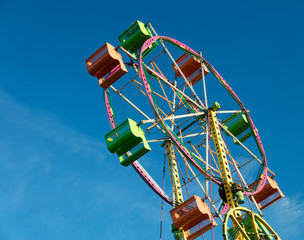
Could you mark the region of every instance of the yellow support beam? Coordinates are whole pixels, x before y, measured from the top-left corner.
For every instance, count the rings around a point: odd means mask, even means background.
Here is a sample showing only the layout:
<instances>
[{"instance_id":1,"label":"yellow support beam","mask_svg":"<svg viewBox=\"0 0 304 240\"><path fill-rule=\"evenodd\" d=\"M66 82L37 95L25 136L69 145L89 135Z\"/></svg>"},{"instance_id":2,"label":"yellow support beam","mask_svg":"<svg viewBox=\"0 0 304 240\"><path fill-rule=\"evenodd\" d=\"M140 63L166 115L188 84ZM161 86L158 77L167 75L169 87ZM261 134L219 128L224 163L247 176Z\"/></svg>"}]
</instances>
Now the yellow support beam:
<instances>
[{"instance_id":1,"label":"yellow support beam","mask_svg":"<svg viewBox=\"0 0 304 240\"><path fill-rule=\"evenodd\" d=\"M219 126L215 111L209 108L208 112L210 127L212 134L212 138L214 142L220 169L223 182L223 186L225 191L225 194L227 201L230 210L234 209L238 207L238 201L234 199L234 195L232 189L233 180L232 178L228 160L226 154L220 130L220 126ZM235 211L233 218L236 220L232 222L235 227L239 226L239 221L243 221L241 215L239 211ZM240 240L251 240L241 235L246 230L240 226L240 231L235 239Z\"/></svg>"},{"instance_id":2,"label":"yellow support beam","mask_svg":"<svg viewBox=\"0 0 304 240\"><path fill-rule=\"evenodd\" d=\"M170 141L166 141L165 144L166 153L169 167L170 177L172 186L173 194L173 198L172 200L173 204L173 208L184 202L183 197L182 191L180 183L179 173L177 165L175 152L174 152L172 143ZM173 226L173 230L175 240L186 240L185 231L184 233L183 229L178 229Z\"/></svg>"},{"instance_id":3,"label":"yellow support beam","mask_svg":"<svg viewBox=\"0 0 304 240\"><path fill-rule=\"evenodd\" d=\"M210 126L218 160L226 198L229 206L229 210L226 214L225 219L223 225L223 235L225 240L231 239L236 240L251 240L253 239L258 240L262 239L262 236L269 235L267 239L271 239L280 240L279 236L274 231L267 223L263 218L251 211L243 207L238 207L238 198L234 196L232 188L234 182L232 178L226 153L223 140L221 135L220 126L219 126L215 111L213 109L209 109L208 112ZM230 218L234 229L238 231L234 237L228 238L229 231L227 223ZM245 215L251 216L250 217L250 222L244 223L245 219L246 219ZM219 110L219 104L218 107Z\"/></svg>"},{"instance_id":4,"label":"yellow support beam","mask_svg":"<svg viewBox=\"0 0 304 240\"><path fill-rule=\"evenodd\" d=\"M226 155L224 145L224 143L221 136L220 127L217 120L216 113L211 109L209 109L208 112L209 119L212 136L216 150L218 160L219 164L224 187L225 193L230 210L231 209L238 207L238 202L234 200L234 198L231 187L233 182L231 174L229 167L229 164Z\"/></svg>"},{"instance_id":5,"label":"yellow support beam","mask_svg":"<svg viewBox=\"0 0 304 240\"><path fill-rule=\"evenodd\" d=\"M180 182L179 173L177 166L175 153L174 153L172 144L170 141L166 141L165 144L166 153L169 167L170 175L171 182L173 190L173 207L177 206L183 202L184 201L183 198L181 186Z\"/></svg>"}]
</instances>

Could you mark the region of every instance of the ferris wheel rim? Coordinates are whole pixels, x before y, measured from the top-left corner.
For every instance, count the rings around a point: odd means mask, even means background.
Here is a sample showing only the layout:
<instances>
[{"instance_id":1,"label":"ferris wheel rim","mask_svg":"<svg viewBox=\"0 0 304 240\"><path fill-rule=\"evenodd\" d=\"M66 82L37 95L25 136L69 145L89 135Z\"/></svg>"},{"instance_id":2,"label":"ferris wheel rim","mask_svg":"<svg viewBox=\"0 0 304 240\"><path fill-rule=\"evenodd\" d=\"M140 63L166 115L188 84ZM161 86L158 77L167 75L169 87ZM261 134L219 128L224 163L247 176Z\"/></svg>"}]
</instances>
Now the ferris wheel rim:
<instances>
[{"instance_id":1,"label":"ferris wheel rim","mask_svg":"<svg viewBox=\"0 0 304 240\"><path fill-rule=\"evenodd\" d=\"M263 145L258 132L248 112L245 107L241 101L229 85L223 78L215 69L212 65L196 52L186 45L179 41L169 37L163 36L155 36L148 39L143 45L140 51L138 64L139 68L139 76L144 86L151 107L156 117L159 120L160 124L167 134L166 134L173 142L176 147L183 152L186 157L199 169L201 168L200 164L197 164L197 160L196 162L189 153L190 152L186 146L182 146L181 143L175 135L168 127L164 121L163 121L158 113L157 109L155 108L155 104L151 92L151 87L147 80L143 67L143 52L158 39L162 40L166 40L182 48L186 51L194 55L206 64L210 69L226 90L234 99L241 108L245 114L254 133L254 138L262 156L264 168L261 179L257 188L255 191L248 191L244 190L244 194L249 196L257 193L262 190L262 189L266 183L268 170L267 163L266 155L264 150ZM203 171L202 173L216 183L219 184L219 182L215 179L207 172Z\"/></svg>"},{"instance_id":2,"label":"ferris wheel rim","mask_svg":"<svg viewBox=\"0 0 304 240\"><path fill-rule=\"evenodd\" d=\"M266 220L262 218L263 217L250 210L244 207L237 207L233 209L229 209L225 216L224 221L222 227L224 240L229 240L228 237L228 221L231 220L237 226L235 227L240 229L241 231L240 226L243 224L238 223L237 217L241 212L246 213L246 215L250 218L247 218L253 222L255 222L255 220L257 220L273 235L276 240L281 240L281 239L273 229L266 221ZM246 231L245 236L243 235L242 236L248 239L250 239ZM244 229L242 233L242 231L239 233L244 234Z\"/></svg>"}]
</instances>

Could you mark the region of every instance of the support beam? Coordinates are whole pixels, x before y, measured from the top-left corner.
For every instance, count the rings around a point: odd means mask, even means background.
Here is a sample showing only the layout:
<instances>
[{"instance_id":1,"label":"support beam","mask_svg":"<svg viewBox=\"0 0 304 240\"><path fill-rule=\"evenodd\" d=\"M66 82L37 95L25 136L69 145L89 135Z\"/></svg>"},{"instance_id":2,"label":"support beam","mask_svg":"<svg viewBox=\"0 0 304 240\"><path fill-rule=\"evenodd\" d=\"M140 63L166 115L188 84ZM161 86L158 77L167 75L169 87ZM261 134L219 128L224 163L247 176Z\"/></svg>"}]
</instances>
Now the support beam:
<instances>
[{"instance_id":1,"label":"support beam","mask_svg":"<svg viewBox=\"0 0 304 240\"><path fill-rule=\"evenodd\" d=\"M216 150L221 173L221 175L223 182L225 193L230 210L231 209L238 207L238 203L234 199L232 191L231 186L233 182L228 162L225 151L224 144L224 143L221 136L219 124L217 119L216 114L211 108L208 112L209 119L212 136Z\"/></svg>"},{"instance_id":2,"label":"support beam","mask_svg":"<svg viewBox=\"0 0 304 240\"><path fill-rule=\"evenodd\" d=\"M172 185L173 198L172 200L173 204L173 208L177 206L183 202L183 197L180 182L179 176L179 172L177 167L176 158L175 154L173 150L173 146L171 142L170 141L166 141L165 144L166 153L169 167L171 183Z\"/></svg>"}]
</instances>

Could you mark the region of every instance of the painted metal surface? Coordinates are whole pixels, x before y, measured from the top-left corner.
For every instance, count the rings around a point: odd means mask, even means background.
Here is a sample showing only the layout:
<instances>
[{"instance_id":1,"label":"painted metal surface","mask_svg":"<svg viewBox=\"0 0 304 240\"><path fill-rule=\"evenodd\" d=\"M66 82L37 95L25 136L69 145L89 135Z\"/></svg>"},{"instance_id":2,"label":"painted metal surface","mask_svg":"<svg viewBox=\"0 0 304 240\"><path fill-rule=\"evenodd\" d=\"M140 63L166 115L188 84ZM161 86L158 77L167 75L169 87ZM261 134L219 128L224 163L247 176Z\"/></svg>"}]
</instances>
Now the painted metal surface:
<instances>
[{"instance_id":1,"label":"painted metal surface","mask_svg":"<svg viewBox=\"0 0 304 240\"><path fill-rule=\"evenodd\" d=\"M142 23L138 21L120 36L121 40L125 40L122 44L126 49L133 53L132 58L139 62L134 65L139 68L138 74L145 89L146 95L159 125L156 126L171 140L165 143L173 190L173 197L172 202L169 198L148 173L137 161L128 162L153 191L168 203L175 207L182 203L183 199L177 167L175 154L170 143L173 143L177 150L201 173L205 176L208 184L208 179L219 185L223 183L228 204L225 205L221 213L218 213L216 208L217 216L213 217L220 217L228 210L225 217L223 228L223 236L227 240L231 229L227 229L227 223L229 219L232 221L234 228L238 228L238 233L234 239L244 239L248 240L260 238L252 238L251 232L254 232L255 236L262 233L270 236L274 236L276 240L281 240L277 235L266 222L266 221L252 211L245 208L238 207L238 203L231 188L233 182L225 152L224 143L222 139L220 128L225 127L218 122L215 112L207 109L207 97L204 77L210 70L213 74L241 108L242 116L241 123L228 126L229 131L234 135L239 136L241 131L234 126L241 124L243 128L250 129L262 157L263 161L260 161L262 169L260 180L255 183L256 187L252 187L253 191L244 191L245 194L256 197L261 196L258 200L259 204L271 195L279 193L281 198L283 195L278 188L271 186L271 189L267 192L267 186L270 185L267 174L268 170L265 152L257 130L254 125L249 113L233 90L217 71L200 55L184 44L174 39L164 36L157 36L153 37L149 29ZM149 77L151 73L173 89L175 96L178 96L189 108L194 114L201 115L205 115L206 121L210 123L210 127L220 167L220 176L222 180L211 175L208 169L208 161L205 167L200 161L195 153L193 154L183 142L181 137L173 131L173 127L168 125L163 118L150 82ZM119 53L115 50L119 54L113 58L116 62L115 64L105 60L106 55L112 52L105 48L111 48L107 42L104 46L95 53L87 60L87 66L90 74L99 78L100 86L106 88L109 87L123 75L128 72L121 68L125 68ZM194 101L174 86L172 82L167 79L144 64L143 59L157 44L161 44L173 62L172 65L176 75L184 79L187 86L192 90ZM105 88L104 95L105 105L111 128L114 129L118 127L111 99L109 92ZM189 213L189 218L183 226L187 225L187 231L183 232L180 238L191 240L201 235L204 231L193 234L189 231L200 219L195 218L199 215L195 213L192 217ZM176 61L174 60L164 44L164 42L174 45L185 53ZM201 79L203 79L205 102L202 103L192 87L196 83ZM145 32L139 45L135 32ZM132 155L127 147L120 151L128 158ZM246 212L250 219L250 221L241 216L239 212ZM117 143L113 148L123 148L122 143ZM214 206L207 193L205 198L210 200L212 208ZM129 47L137 41L137 43L133 50ZM209 210L209 220L214 221ZM206 147L206 158L208 158L208 147ZM181 116L174 117L169 118L172 120ZM185 208L184 214L190 210ZM109 141L112 142L112 138L108 136ZM101 72L98 68L106 69ZM243 142L244 137L238 139ZM247 227L249 221L250 231ZM177 222L177 228L181 227ZM146 122L151 121L148 117ZM129 135L125 138L132 138ZM212 227L216 226L215 221ZM125 41L130 41L127 45ZM202 119L198 119L202 124ZM176 211L177 207L171 211ZM208 125L206 128L208 133ZM193 208L197 208L198 204ZM209 226L206 231L210 229Z\"/></svg>"},{"instance_id":2,"label":"painted metal surface","mask_svg":"<svg viewBox=\"0 0 304 240\"><path fill-rule=\"evenodd\" d=\"M136 161L131 164L134 169L138 174L151 189L166 202L171 205L172 203L170 199L162 189L154 180L148 173L139 163L139 162ZM107 114L111 128L114 129L117 123L111 99L110 94L108 90L104 89L104 100Z\"/></svg>"},{"instance_id":3,"label":"painted metal surface","mask_svg":"<svg viewBox=\"0 0 304 240\"><path fill-rule=\"evenodd\" d=\"M170 211L170 214L174 225L178 228L183 229L186 233L187 240L191 240L196 238L200 236L204 233L208 231L212 228L217 226L217 224L214 220L207 204L199 197L194 195L181 204Z\"/></svg>"},{"instance_id":4,"label":"painted metal surface","mask_svg":"<svg viewBox=\"0 0 304 240\"><path fill-rule=\"evenodd\" d=\"M121 55L115 48L115 47L108 43L106 43L86 60L86 65L89 73L93 76L97 77L99 81L99 85L104 88L107 88L119 79L128 72L122 59Z\"/></svg>"},{"instance_id":5,"label":"painted metal surface","mask_svg":"<svg viewBox=\"0 0 304 240\"><path fill-rule=\"evenodd\" d=\"M262 217L252 211L251 211L246 208L242 207L237 207L228 211L225 217L223 227L223 234L224 240L235 240L244 239L248 240L257 239L265 239L260 237L268 236L266 239L270 239L281 240L281 239L278 235ZM242 221L239 221L235 216L235 212L241 212L242 216ZM232 229L228 229L228 222L230 221L236 226Z\"/></svg>"},{"instance_id":6,"label":"painted metal surface","mask_svg":"<svg viewBox=\"0 0 304 240\"><path fill-rule=\"evenodd\" d=\"M229 166L224 147L224 145L219 128L220 129L216 115L216 114L211 108L208 112L208 113L212 135L212 139L213 139L216 150L218 160L220 169L221 171L221 176L223 181L223 185L225 193L226 198L230 209L237 207L238 205L237 201L235 201L231 187L233 183L233 182Z\"/></svg>"},{"instance_id":7,"label":"painted metal surface","mask_svg":"<svg viewBox=\"0 0 304 240\"><path fill-rule=\"evenodd\" d=\"M172 184L173 200L173 205L174 207L184 202L181 186L180 181L179 172L177 166L176 158L175 153L172 148L173 148L172 143L171 145L170 141L166 141L165 144L166 153L169 167L171 183Z\"/></svg>"},{"instance_id":8,"label":"painted metal surface","mask_svg":"<svg viewBox=\"0 0 304 240\"><path fill-rule=\"evenodd\" d=\"M141 52L139 59L139 75L143 83L149 101L154 112L156 116L159 120L168 137L172 140L175 145L185 156L189 161L192 164L202 173L213 181L219 184L219 182L207 173L205 169L195 157L179 139L174 132L170 130L169 126L162 120L159 112L158 107L155 101L155 97L150 85L148 78L146 77L147 71L145 67L142 63L143 62L142 53L152 44L157 40L169 42L199 59L207 66L220 82L228 92L234 99L245 113L245 114L250 125L254 132L254 137L255 139L263 159L264 169L262 175L262 179L259 185L255 191L249 192L245 191L244 193L247 195L251 195L260 191L266 183L267 173L268 168L267 167L266 155L260 138L258 132L253 123L253 122L241 101L240 100L232 89L228 84L214 68L202 57L188 46L174 39L164 36L156 36L149 39L144 43L142 47ZM163 79L163 76L158 76Z\"/></svg>"},{"instance_id":9,"label":"painted metal surface","mask_svg":"<svg viewBox=\"0 0 304 240\"><path fill-rule=\"evenodd\" d=\"M133 162L151 150L151 149L146 140L144 132L138 125L136 122L129 118L105 135L105 138L108 150L112 153L116 153L119 157L121 165L126 166L130 165Z\"/></svg>"}]
</instances>

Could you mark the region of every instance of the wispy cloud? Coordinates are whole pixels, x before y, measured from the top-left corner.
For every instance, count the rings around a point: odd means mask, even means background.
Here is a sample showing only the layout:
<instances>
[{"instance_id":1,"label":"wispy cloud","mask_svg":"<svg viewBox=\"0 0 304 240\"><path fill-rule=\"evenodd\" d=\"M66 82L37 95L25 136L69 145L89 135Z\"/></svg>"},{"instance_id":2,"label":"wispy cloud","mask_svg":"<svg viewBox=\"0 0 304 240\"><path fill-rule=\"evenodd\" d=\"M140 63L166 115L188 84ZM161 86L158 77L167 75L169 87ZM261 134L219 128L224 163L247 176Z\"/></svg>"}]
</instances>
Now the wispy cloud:
<instances>
[{"instance_id":1,"label":"wispy cloud","mask_svg":"<svg viewBox=\"0 0 304 240\"><path fill-rule=\"evenodd\" d=\"M92 154L101 159L103 158L102 150L104 149L104 144L101 142L94 139L71 128L64 124L53 114L47 112L41 111L36 111L32 110L27 106L23 105L19 103L11 96L6 93L0 89L0 119L5 120L12 125L16 125L24 130L28 130L33 133L38 134L46 138L52 139L54 141L67 147L72 152L81 154L85 156ZM31 138L31 135L28 135L29 139Z\"/></svg>"},{"instance_id":2,"label":"wispy cloud","mask_svg":"<svg viewBox=\"0 0 304 240\"><path fill-rule=\"evenodd\" d=\"M294 195L290 197L286 197L280 200L276 203L265 210L265 219L270 223L272 228L280 235L281 239L285 239L289 240L298 238L300 239L302 235L304 212L304 203L303 196L299 195Z\"/></svg>"},{"instance_id":3,"label":"wispy cloud","mask_svg":"<svg viewBox=\"0 0 304 240\"><path fill-rule=\"evenodd\" d=\"M0 239L20 239L21 234L23 239L31 239L35 236L46 239L68 239L70 234L66 229L73 227L77 232L86 231L74 225L81 214L84 219L89 217L86 210L91 207L86 204L94 192L97 184L105 177L100 174L101 165L106 165L104 160L105 144L64 124L54 113L33 109L21 103L5 92L0 89L0 210L1 214L0 221Z\"/></svg>"}]
</instances>

